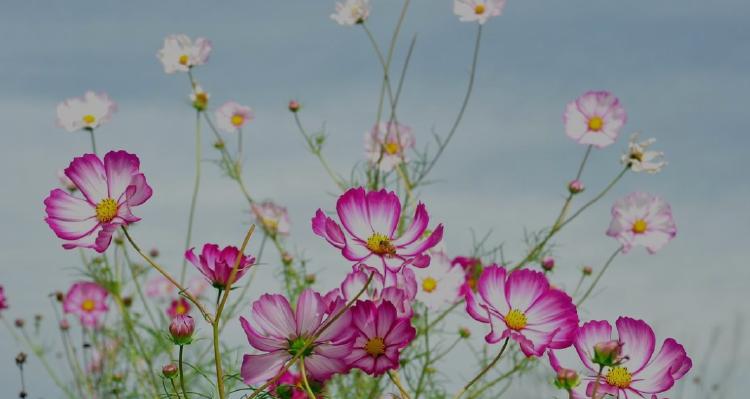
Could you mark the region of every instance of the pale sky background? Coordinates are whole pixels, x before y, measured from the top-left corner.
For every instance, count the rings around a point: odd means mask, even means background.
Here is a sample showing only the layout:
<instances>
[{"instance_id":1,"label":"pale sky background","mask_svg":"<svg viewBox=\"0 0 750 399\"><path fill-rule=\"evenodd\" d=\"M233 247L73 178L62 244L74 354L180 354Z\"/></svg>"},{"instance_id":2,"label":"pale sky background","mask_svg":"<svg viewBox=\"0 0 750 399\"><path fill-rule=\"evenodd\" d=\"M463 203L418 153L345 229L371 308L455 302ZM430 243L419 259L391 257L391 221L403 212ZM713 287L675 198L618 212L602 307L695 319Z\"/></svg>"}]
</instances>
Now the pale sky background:
<instances>
[{"instance_id":1,"label":"pale sky background","mask_svg":"<svg viewBox=\"0 0 750 399\"><path fill-rule=\"evenodd\" d=\"M698 375L709 384L723 382L725 399L743 397L746 376L750 371L750 345L731 346L737 324L749 331L747 240L750 235L750 194L745 157L750 141L746 122L750 98L750 3L742 0L627 0L509 0L504 14L486 24L475 91L459 133L432 175L440 181L420 191L434 221L445 222L447 247L452 256L470 250L472 229L480 233L493 230L492 243L505 242L507 257L517 259L523 254L523 229L536 230L551 223L584 149L565 137L561 117L565 104L588 89L609 89L621 99L630 117L623 136L612 147L594 152L583 180L592 193L617 173L619 156L632 130L658 138L656 148L665 151L670 164L659 176L628 175L613 193L558 236L556 283L570 287L576 282L581 264L600 265L617 244L605 235L611 201L636 189L657 193L671 202L679 231L676 240L653 257L639 249L616 260L602 284L607 292L591 299L582 319L610 319L626 314L651 322L660 341L672 335L685 345L695 364L681 397L671 392L670 398L698 399L710 396L694 389L689 380ZM330 138L326 153L335 169L345 174L363 155L363 136L375 117L379 68L362 29L341 27L328 18L335 1L224 1L219 5L196 1L132 2L32 1L5 3L0 11L0 112L4 144L0 149L3 192L0 237L0 280L12 304L7 319L45 314L52 332L47 293L65 289L76 277L76 252L66 252L43 221L43 199L57 183L56 174L75 156L90 149L86 134L65 132L54 125L56 103L90 89L107 91L120 107L112 122L97 132L100 150L121 148L138 154L155 194L137 213L144 220L134 234L144 247L159 246L164 261L175 271L180 259L193 176L193 111L188 105L186 76L166 76L154 55L168 33L210 37L215 46L209 64L195 71L215 106L230 99L253 106L258 119L248 128L246 180L255 197L274 199L288 206L295 229L290 244L312 258L311 269L324 271L320 290L334 287L349 267L334 250L311 233L308 222L317 207L333 209L335 188L305 147L285 107L291 97L304 102L303 119L312 131L325 123ZM420 33L399 111L400 120L414 128L419 146L431 140L430 129L446 132L456 113L465 87L476 26L456 20L449 0L413 0L394 63L399 69L410 37ZM234 184L207 163L196 221L195 242L238 243L249 221L246 206ZM4 329L0 334L0 397L15 397L19 384L13 359L19 349ZM400 7L400 1L375 0L369 25L385 46ZM56 398L51 384L33 359L27 375L33 398ZM522 381L513 398L548 398L552 393L531 377ZM462 357L445 368L459 383L470 378L474 365ZM274 284L275 258L269 256L251 296ZM705 363L713 330L719 331L718 348ZM229 328L229 337L238 344L244 343L239 327ZM464 319L478 337L486 332L483 326ZM44 341L57 345L58 334L49 334ZM739 367L725 378L733 357Z\"/></svg>"}]
</instances>

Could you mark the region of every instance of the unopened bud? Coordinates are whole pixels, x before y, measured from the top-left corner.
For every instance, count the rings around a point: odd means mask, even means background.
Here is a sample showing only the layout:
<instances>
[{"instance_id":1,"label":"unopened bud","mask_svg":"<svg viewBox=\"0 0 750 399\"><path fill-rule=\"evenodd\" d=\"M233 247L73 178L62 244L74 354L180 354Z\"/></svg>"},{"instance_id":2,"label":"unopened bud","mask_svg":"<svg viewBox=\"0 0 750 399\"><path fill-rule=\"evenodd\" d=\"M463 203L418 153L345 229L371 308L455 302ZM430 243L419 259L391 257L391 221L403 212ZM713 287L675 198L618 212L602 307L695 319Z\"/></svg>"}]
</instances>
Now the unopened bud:
<instances>
[{"instance_id":1,"label":"unopened bud","mask_svg":"<svg viewBox=\"0 0 750 399\"><path fill-rule=\"evenodd\" d=\"M156 258L158 257L160 253L158 249L156 248L152 248L149 252L149 256L152 258Z\"/></svg>"},{"instance_id":2,"label":"unopened bud","mask_svg":"<svg viewBox=\"0 0 750 399\"><path fill-rule=\"evenodd\" d=\"M284 252L282 255L282 259L281 259L284 264L284 265L288 266L292 264L293 260L293 258L288 252Z\"/></svg>"},{"instance_id":3,"label":"unopened bud","mask_svg":"<svg viewBox=\"0 0 750 399\"><path fill-rule=\"evenodd\" d=\"M577 179L572 181L568 184L568 189L571 194L577 194L583 192L585 188L583 184L580 180Z\"/></svg>"},{"instance_id":4,"label":"unopened bud","mask_svg":"<svg viewBox=\"0 0 750 399\"><path fill-rule=\"evenodd\" d=\"M615 365L619 363L621 359L622 343L618 341L613 340L595 344L594 349L594 359L591 360L598 365L607 367Z\"/></svg>"},{"instance_id":5,"label":"unopened bud","mask_svg":"<svg viewBox=\"0 0 750 399\"><path fill-rule=\"evenodd\" d=\"M198 111L203 111L207 109L209 100L209 94L203 91L196 90L192 96L191 95L192 103L193 107Z\"/></svg>"},{"instance_id":6,"label":"unopened bud","mask_svg":"<svg viewBox=\"0 0 750 399\"><path fill-rule=\"evenodd\" d=\"M220 150L224 148L225 146L225 144L223 140L219 139L220 140L215 141L213 145L214 147L215 148Z\"/></svg>"},{"instance_id":7,"label":"unopened bud","mask_svg":"<svg viewBox=\"0 0 750 399\"><path fill-rule=\"evenodd\" d=\"M466 327L460 327L458 331L460 337L466 339L468 339L471 335L471 331Z\"/></svg>"},{"instance_id":8,"label":"unopened bud","mask_svg":"<svg viewBox=\"0 0 750 399\"><path fill-rule=\"evenodd\" d=\"M301 106L299 102L295 100L291 100L288 105L289 112L290 111L294 113L298 112L301 107Z\"/></svg>"},{"instance_id":9,"label":"unopened bud","mask_svg":"<svg viewBox=\"0 0 750 399\"><path fill-rule=\"evenodd\" d=\"M316 275L314 274L307 274L305 277L305 282L307 285L311 285L315 283L316 281Z\"/></svg>"},{"instance_id":10,"label":"unopened bud","mask_svg":"<svg viewBox=\"0 0 750 399\"><path fill-rule=\"evenodd\" d=\"M69 322L65 319L64 319L60 321L59 326L60 330L62 331L66 331L70 329L70 325Z\"/></svg>"},{"instance_id":11,"label":"unopened bud","mask_svg":"<svg viewBox=\"0 0 750 399\"><path fill-rule=\"evenodd\" d=\"M162 369L162 374L167 378L175 378L178 373L178 367L174 364L169 364L165 365Z\"/></svg>"},{"instance_id":12,"label":"unopened bud","mask_svg":"<svg viewBox=\"0 0 750 399\"><path fill-rule=\"evenodd\" d=\"M560 368L558 372L555 380L555 384L558 388L563 389L567 391L571 390L580 384L580 378L577 372L569 369Z\"/></svg>"},{"instance_id":13,"label":"unopened bud","mask_svg":"<svg viewBox=\"0 0 750 399\"><path fill-rule=\"evenodd\" d=\"M124 380L124 376L122 373L118 372L112 375L112 380L117 383L121 382Z\"/></svg>"},{"instance_id":14,"label":"unopened bud","mask_svg":"<svg viewBox=\"0 0 750 399\"><path fill-rule=\"evenodd\" d=\"M15 361L18 366L22 365L26 362L27 358L27 356L24 352L21 352L16 356Z\"/></svg>"},{"instance_id":15,"label":"unopened bud","mask_svg":"<svg viewBox=\"0 0 750 399\"><path fill-rule=\"evenodd\" d=\"M62 303L64 300L64 295L62 292L58 291L54 293L55 297L55 298L57 301Z\"/></svg>"},{"instance_id":16,"label":"unopened bud","mask_svg":"<svg viewBox=\"0 0 750 399\"><path fill-rule=\"evenodd\" d=\"M169 330L175 345L187 345L192 342L192 338L195 328L195 324L193 319L191 316L183 315L178 315L170 322Z\"/></svg>"},{"instance_id":17,"label":"unopened bud","mask_svg":"<svg viewBox=\"0 0 750 399\"><path fill-rule=\"evenodd\" d=\"M546 271L552 271L555 265L555 260L551 257L546 257L542 259L541 264L542 268Z\"/></svg>"},{"instance_id":18,"label":"unopened bud","mask_svg":"<svg viewBox=\"0 0 750 399\"><path fill-rule=\"evenodd\" d=\"M43 317L41 314L36 314L34 317L36 323L38 323L42 321Z\"/></svg>"},{"instance_id":19,"label":"unopened bud","mask_svg":"<svg viewBox=\"0 0 750 399\"><path fill-rule=\"evenodd\" d=\"M589 276L592 274L593 270L591 266L585 266L582 268L582 272L584 276Z\"/></svg>"},{"instance_id":20,"label":"unopened bud","mask_svg":"<svg viewBox=\"0 0 750 399\"><path fill-rule=\"evenodd\" d=\"M23 328L25 325L25 320L20 318L15 320L15 326L18 328Z\"/></svg>"},{"instance_id":21,"label":"unopened bud","mask_svg":"<svg viewBox=\"0 0 750 399\"><path fill-rule=\"evenodd\" d=\"M123 245L124 243L124 241L122 237L118 236L113 239L115 240L113 240L116 245Z\"/></svg>"},{"instance_id":22,"label":"unopened bud","mask_svg":"<svg viewBox=\"0 0 750 399\"><path fill-rule=\"evenodd\" d=\"M133 302L133 298L129 296L125 297L123 297L123 305L128 308L132 306Z\"/></svg>"}]
</instances>

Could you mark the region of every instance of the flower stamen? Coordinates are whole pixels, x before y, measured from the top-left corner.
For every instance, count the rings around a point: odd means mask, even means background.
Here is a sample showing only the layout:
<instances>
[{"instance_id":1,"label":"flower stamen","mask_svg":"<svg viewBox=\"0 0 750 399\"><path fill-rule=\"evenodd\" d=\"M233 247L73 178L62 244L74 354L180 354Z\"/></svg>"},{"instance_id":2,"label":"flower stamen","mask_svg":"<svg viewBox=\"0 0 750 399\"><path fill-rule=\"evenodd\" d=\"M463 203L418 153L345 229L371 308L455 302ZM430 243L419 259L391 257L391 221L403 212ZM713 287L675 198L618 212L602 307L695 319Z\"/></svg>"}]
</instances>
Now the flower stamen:
<instances>
[{"instance_id":1,"label":"flower stamen","mask_svg":"<svg viewBox=\"0 0 750 399\"><path fill-rule=\"evenodd\" d=\"M364 349L366 353L373 357L377 357L385 354L385 346L384 339L380 337L375 337L368 340L365 345Z\"/></svg>"},{"instance_id":2,"label":"flower stamen","mask_svg":"<svg viewBox=\"0 0 750 399\"><path fill-rule=\"evenodd\" d=\"M101 223L108 223L114 219L117 215L118 211L118 204L114 199L110 198L106 198L97 204L95 209L96 215L97 220Z\"/></svg>"},{"instance_id":3,"label":"flower stamen","mask_svg":"<svg viewBox=\"0 0 750 399\"><path fill-rule=\"evenodd\" d=\"M647 222L645 220L641 219L637 219L634 223L632 227L632 232L636 234L642 234L647 230L648 226Z\"/></svg>"},{"instance_id":4,"label":"flower stamen","mask_svg":"<svg viewBox=\"0 0 750 399\"><path fill-rule=\"evenodd\" d=\"M428 293L430 293L434 291L437 287L437 280L431 277L426 277L428 278L423 279L422 286L423 290Z\"/></svg>"},{"instance_id":5,"label":"flower stamen","mask_svg":"<svg viewBox=\"0 0 750 399\"><path fill-rule=\"evenodd\" d=\"M189 62L189 56L186 54L182 54L179 58L178 60L179 64L184 65L182 66L187 66Z\"/></svg>"},{"instance_id":6,"label":"flower stamen","mask_svg":"<svg viewBox=\"0 0 750 399\"><path fill-rule=\"evenodd\" d=\"M597 132L602 130L604 123L603 119L602 118L598 116L594 116L588 120L588 129L591 131Z\"/></svg>"},{"instance_id":7,"label":"flower stamen","mask_svg":"<svg viewBox=\"0 0 750 399\"><path fill-rule=\"evenodd\" d=\"M526 327L528 321L526 315L521 311L517 309L512 309L505 317L505 322L508 327L509 328L516 331L519 331Z\"/></svg>"},{"instance_id":8,"label":"flower stamen","mask_svg":"<svg viewBox=\"0 0 750 399\"><path fill-rule=\"evenodd\" d=\"M617 366L610 369L606 376L606 380L609 385L622 389L627 389L630 385L632 380L632 376L626 367Z\"/></svg>"},{"instance_id":9,"label":"flower stamen","mask_svg":"<svg viewBox=\"0 0 750 399\"><path fill-rule=\"evenodd\" d=\"M90 299L87 299L83 301L81 305L81 309L86 312L90 312L94 310L96 306L96 304L94 300Z\"/></svg>"},{"instance_id":10,"label":"flower stamen","mask_svg":"<svg viewBox=\"0 0 750 399\"><path fill-rule=\"evenodd\" d=\"M82 117L82 120L85 124L90 125L95 123L96 122L96 118L94 115L90 114L87 114Z\"/></svg>"},{"instance_id":11,"label":"flower stamen","mask_svg":"<svg viewBox=\"0 0 750 399\"><path fill-rule=\"evenodd\" d=\"M476 15L481 15L485 12L486 8L484 4L480 3L478 4L476 4L474 8L474 11Z\"/></svg>"},{"instance_id":12,"label":"flower stamen","mask_svg":"<svg viewBox=\"0 0 750 399\"><path fill-rule=\"evenodd\" d=\"M368 239L366 244L367 248L377 255L383 256L384 255L395 255L396 250L394 246L391 244L390 240L386 235L378 233L373 233Z\"/></svg>"}]
</instances>

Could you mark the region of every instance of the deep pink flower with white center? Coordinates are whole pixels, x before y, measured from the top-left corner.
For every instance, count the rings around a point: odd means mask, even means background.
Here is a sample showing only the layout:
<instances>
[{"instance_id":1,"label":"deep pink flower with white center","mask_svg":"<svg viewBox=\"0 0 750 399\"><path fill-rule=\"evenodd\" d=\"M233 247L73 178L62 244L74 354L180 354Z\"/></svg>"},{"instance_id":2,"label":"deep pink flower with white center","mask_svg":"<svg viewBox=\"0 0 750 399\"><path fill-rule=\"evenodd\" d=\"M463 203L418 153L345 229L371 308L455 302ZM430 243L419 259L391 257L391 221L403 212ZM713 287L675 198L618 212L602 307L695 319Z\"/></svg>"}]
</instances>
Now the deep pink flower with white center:
<instances>
[{"instance_id":1,"label":"deep pink flower with white center","mask_svg":"<svg viewBox=\"0 0 750 399\"><path fill-rule=\"evenodd\" d=\"M157 53L157 57L161 62L164 68L165 73L170 74L177 72L187 72L194 66L205 64L208 60L212 47L211 41L202 37L197 38L194 42L186 35L182 34L173 34L165 37L163 46Z\"/></svg>"},{"instance_id":2,"label":"deep pink flower with white center","mask_svg":"<svg viewBox=\"0 0 750 399\"><path fill-rule=\"evenodd\" d=\"M387 300L395 306L399 317L409 317L413 315L412 303L417 292L417 285L414 272L408 268L397 274L391 274L394 278L388 279L374 268L363 264L357 264L352 267L352 271L345 278L339 288L330 291L324 298L327 303L339 298L346 302L352 301L365 286L371 274L374 276L360 298L369 300L378 305Z\"/></svg>"},{"instance_id":3,"label":"deep pink flower with white center","mask_svg":"<svg viewBox=\"0 0 750 399\"><path fill-rule=\"evenodd\" d=\"M0 285L0 310L3 310L8 309L9 305L8 307L7 297L5 296L4 287Z\"/></svg>"},{"instance_id":4,"label":"deep pink flower with white center","mask_svg":"<svg viewBox=\"0 0 750 399\"><path fill-rule=\"evenodd\" d=\"M621 316L616 322L617 337L613 337L611 325L606 321L590 321L581 326L575 334L574 346L581 360L590 373L583 379L587 381L586 394L589 398L592 394L595 382L600 366L594 363L594 348L597 344L615 340L623 345L619 363L604 368L597 393L606 394L621 398L645 397L651 394L659 394L668 390L692 368L692 362L683 347L672 338L666 339L658 353L654 356L656 339L652 328L643 321Z\"/></svg>"},{"instance_id":5,"label":"deep pink flower with white center","mask_svg":"<svg viewBox=\"0 0 750 399\"><path fill-rule=\"evenodd\" d=\"M581 144L594 146L598 148L602 148L614 143L626 121L627 116L617 97L607 91L589 91L567 105L564 115L564 120L566 135Z\"/></svg>"},{"instance_id":6,"label":"deep pink flower with white center","mask_svg":"<svg viewBox=\"0 0 750 399\"><path fill-rule=\"evenodd\" d=\"M319 381L325 381L334 374L346 372L348 367L343 358L350 353L352 344L351 313L346 311L313 340L320 327L329 323L346 305L341 299L327 306L320 294L307 288L299 297L294 311L285 296L274 294L264 294L252 304L251 322L241 316L240 321L251 346L264 354L244 355L241 374L246 384L253 385L265 382L278 374L284 364L295 356L299 355L310 378Z\"/></svg>"},{"instance_id":7,"label":"deep pink flower with white center","mask_svg":"<svg viewBox=\"0 0 750 399\"><path fill-rule=\"evenodd\" d=\"M507 273L504 267L490 266L484 270L477 284L477 293L470 291L466 293L466 308L470 316L478 321L490 324L491 332L484 337L488 343L496 343L508 337L517 341L522 351L528 356L542 356L547 349L560 349L570 346L579 322L577 311L569 295L559 290L551 288L546 276L540 272L524 269Z\"/></svg>"},{"instance_id":8,"label":"deep pink flower with white center","mask_svg":"<svg viewBox=\"0 0 750 399\"><path fill-rule=\"evenodd\" d=\"M439 243L443 235L443 224L439 225L427 238L422 239L429 223L429 216L425 206L421 202L417 205L411 226L401 235L397 237L397 229L401 213L401 203L396 193L383 190L366 192L363 187L349 189L337 200L337 213L344 230L331 218L319 209L311 222L314 233L324 238L332 245L341 250L344 257L355 262L366 262L372 257L378 258L386 271L398 273L404 265L409 264L416 267L425 267L429 265L429 256L425 252Z\"/></svg>"},{"instance_id":9,"label":"deep pink flower with white center","mask_svg":"<svg viewBox=\"0 0 750 399\"><path fill-rule=\"evenodd\" d=\"M84 198L76 197L61 189L54 189L44 201L47 216L45 220L58 237L66 241L63 246L66 250L78 247L92 248L101 253L107 249L111 241L112 235L117 228L141 220L132 214L131 209L146 202L152 196L152 189L147 183L144 175L139 171L140 163L137 156L123 151L111 151L106 154L103 161L93 153L74 158L69 167L65 169L65 175L73 182Z\"/></svg>"},{"instance_id":10,"label":"deep pink flower with white center","mask_svg":"<svg viewBox=\"0 0 750 399\"><path fill-rule=\"evenodd\" d=\"M104 92L97 93L92 91L88 91L81 97L70 98L58 104L57 109L57 125L69 132L74 132L83 129L94 129L110 121L114 113L117 109L117 104Z\"/></svg>"},{"instance_id":11,"label":"deep pink flower with white center","mask_svg":"<svg viewBox=\"0 0 750 399\"><path fill-rule=\"evenodd\" d=\"M192 308L190 303L184 298L180 297L180 298L173 300L167 310L167 313L170 318L173 319L179 316L184 316L189 314Z\"/></svg>"},{"instance_id":12,"label":"deep pink flower with white center","mask_svg":"<svg viewBox=\"0 0 750 399\"><path fill-rule=\"evenodd\" d=\"M453 7L455 15L459 16L459 20L463 22L472 22L476 21L480 24L484 24L489 18L501 15L506 3L506 0L454 0L454 7Z\"/></svg>"},{"instance_id":13,"label":"deep pink flower with white center","mask_svg":"<svg viewBox=\"0 0 750 399\"><path fill-rule=\"evenodd\" d=\"M242 105L233 101L228 101L218 108L215 112L215 118L217 127L226 132L232 133L236 132L244 126L248 122L254 119L254 112L250 107Z\"/></svg>"},{"instance_id":14,"label":"deep pink flower with white center","mask_svg":"<svg viewBox=\"0 0 750 399\"><path fill-rule=\"evenodd\" d=\"M233 246L228 246L222 249L216 244L205 244L200 255L196 256L192 247L185 254L185 258L197 268L211 283L215 288L222 289L230 284L230 275L239 255L240 259L239 266L235 277L231 282L232 285L243 276L255 262L255 258L250 255L240 254L239 249Z\"/></svg>"},{"instance_id":15,"label":"deep pink flower with white center","mask_svg":"<svg viewBox=\"0 0 750 399\"><path fill-rule=\"evenodd\" d=\"M649 253L653 254L662 248L676 236L677 230L672 214L670 205L660 197L641 192L634 192L615 202L611 210L612 220L606 234L617 239L623 245L623 253L628 252L633 246L644 246Z\"/></svg>"},{"instance_id":16,"label":"deep pink flower with white center","mask_svg":"<svg viewBox=\"0 0 750 399\"><path fill-rule=\"evenodd\" d=\"M410 127L394 122L382 122L373 127L370 132L365 134L365 150L368 161L371 165L378 166L381 171L389 172L399 165L403 162L409 162L406 151L415 147L415 138Z\"/></svg>"},{"instance_id":17,"label":"deep pink flower with white center","mask_svg":"<svg viewBox=\"0 0 750 399\"><path fill-rule=\"evenodd\" d=\"M286 208L271 201L265 201L261 203L253 203L251 206L251 210L257 222L272 234L284 236L290 235L291 227L291 223Z\"/></svg>"},{"instance_id":18,"label":"deep pink flower with white center","mask_svg":"<svg viewBox=\"0 0 750 399\"><path fill-rule=\"evenodd\" d=\"M398 368L400 351L408 345L416 335L416 330L411 324L411 317L398 317L395 307L391 303L386 301L378 305L371 301L360 301L351 309L352 317L352 326L356 333L353 347L347 361L352 368L358 368L371 375L376 376L381 375L387 371Z\"/></svg>"},{"instance_id":19,"label":"deep pink flower with white center","mask_svg":"<svg viewBox=\"0 0 750 399\"><path fill-rule=\"evenodd\" d=\"M107 300L108 298L108 293L105 288L94 282L77 282L70 287L63 301L63 309L65 313L70 313L79 317L81 324L85 327L96 328L101 324L101 319L108 310Z\"/></svg>"}]
</instances>

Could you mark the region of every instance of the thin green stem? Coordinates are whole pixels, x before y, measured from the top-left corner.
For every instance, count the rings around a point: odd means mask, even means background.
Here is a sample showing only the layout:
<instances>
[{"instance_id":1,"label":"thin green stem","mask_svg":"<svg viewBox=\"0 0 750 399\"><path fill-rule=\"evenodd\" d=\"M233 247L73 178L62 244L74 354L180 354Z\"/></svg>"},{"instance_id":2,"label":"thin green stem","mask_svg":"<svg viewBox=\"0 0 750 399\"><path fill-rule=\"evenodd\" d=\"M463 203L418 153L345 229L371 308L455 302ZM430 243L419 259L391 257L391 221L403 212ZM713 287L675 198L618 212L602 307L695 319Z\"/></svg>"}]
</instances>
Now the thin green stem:
<instances>
[{"instance_id":1,"label":"thin green stem","mask_svg":"<svg viewBox=\"0 0 750 399\"><path fill-rule=\"evenodd\" d=\"M179 380L182 393L185 399L188 399L187 389L186 391L183 370L183 352L184 346L180 344L179 349L178 362Z\"/></svg>"},{"instance_id":2,"label":"thin green stem","mask_svg":"<svg viewBox=\"0 0 750 399\"><path fill-rule=\"evenodd\" d=\"M195 153L195 178L189 213L187 231L184 249L187 251L190 247L192 236L192 231L197 200L200 187L201 177L201 126L200 117L201 111L196 110L196 115ZM182 261L180 277L180 283L184 284L186 273L187 261L185 257L182 257Z\"/></svg>"},{"instance_id":3,"label":"thin green stem","mask_svg":"<svg viewBox=\"0 0 750 399\"><path fill-rule=\"evenodd\" d=\"M607 270L614 259L618 254L622 252L623 248L622 246L616 249L610 256L604 265L582 297L577 301L576 306L580 306L589 296L593 291L596 286L603 275Z\"/></svg>"},{"instance_id":4,"label":"thin green stem","mask_svg":"<svg viewBox=\"0 0 750 399\"><path fill-rule=\"evenodd\" d=\"M426 306L423 316L425 330L424 331L425 357L423 365L418 381L414 396L414 399L418 399L422 391L424 386L424 382L428 369L430 365L430 357L431 349L430 351L429 331L428 310Z\"/></svg>"},{"instance_id":5,"label":"thin green stem","mask_svg":"<svg viewBox=\"0 0 750 399\"><path fill-rule=\"evenodd\" d=\"M403 386L401 382L397 371L389 370L388 373L389 378L390 378L393 383L398 389L401 395L401 399L410 399L410 396L409 396L407 391Z\"/></svg>"},{"instance_id":6,"label":"thin green stem","mask_svg":"<svg viewBox=\"0 0 750 399\"><path fill-rule=\"evenodd\" d=\"M582 206L576 211L568 218L561 223L559 227L560 229L569 223L578 216L584 211L603 197L613 188L626 173L629 169L629 167L626 167L598 194L593 198Z\"/></svg>"},{"instance_id":7,"label":"thin green stem","mask_svg":"<svg viewBox=\"0 0 750 399\"><path fill-rule=\"evenodd\" d=\"M348 187L335 172L334 172L321 152L321 148L313 142L313 140L304 128L301 122L298 111L293 113L295 122L300 132L307 143L309 151L318 158L319 161L327 173L338 187L338 188L344 190Z\"/></svg>"},{"instance_id":8,"label":"thin green stem","mask_svg":"<svg viewBox=\"0 0 750 399\"><path fill-rule=\"evenodd\" d=\"M524 367L529 360L529 358L525 358L514 367L514 368L498 377L472 392L468 399L474 399L479 398L481 394L495 385L500 382L511 376L518 371Z\"/></svg>"},{"instance_id":9,"label":"thin green stem","mask_svg":"<svg viewBox=\"0 0 750 399\"><path fill-rule=\"evenodd\" d=\"M311 388L308 381L306 370L305 371L304 359L300 358L298 362L303 383L305 389L309 399L316 399L316 397Z\"/></svg>"},{"instance_id":10,"label":"thin green stem","mask_svg":"<svg viewBox=\"0 0 750 399\"><path fill-rule=\"evenodd\" d=\"M509 339L510 337L506 338L500 351L496 357L485 367L468 383L460 390L454 395L453 399L458 399L474 384L478 381L491 369L496 365L501 358L504 352L508 345Z\"/></svg>"},{"instance_id":11,"label":"thin green stem","mask_svg":"<svg viewBox=\"0 0 750 399\"><path fill-rule=\"evenodd\" d=\"M151 358L144 349L142 345L142 341L134 336L134 330L133 323L128 310L124 303L122 298L119 292L115 291L116 292L111 292L112 296L120 311L125 325L126 334L129 342L132 348L137 351L141 359L146 363L147 369L147 374L150 381L153 386L154 392L158 394L158 384L153 373L153 366ZM133 366L134 370L138 370L135 362L133 362Z\"/></svg>"}]
</instances>

